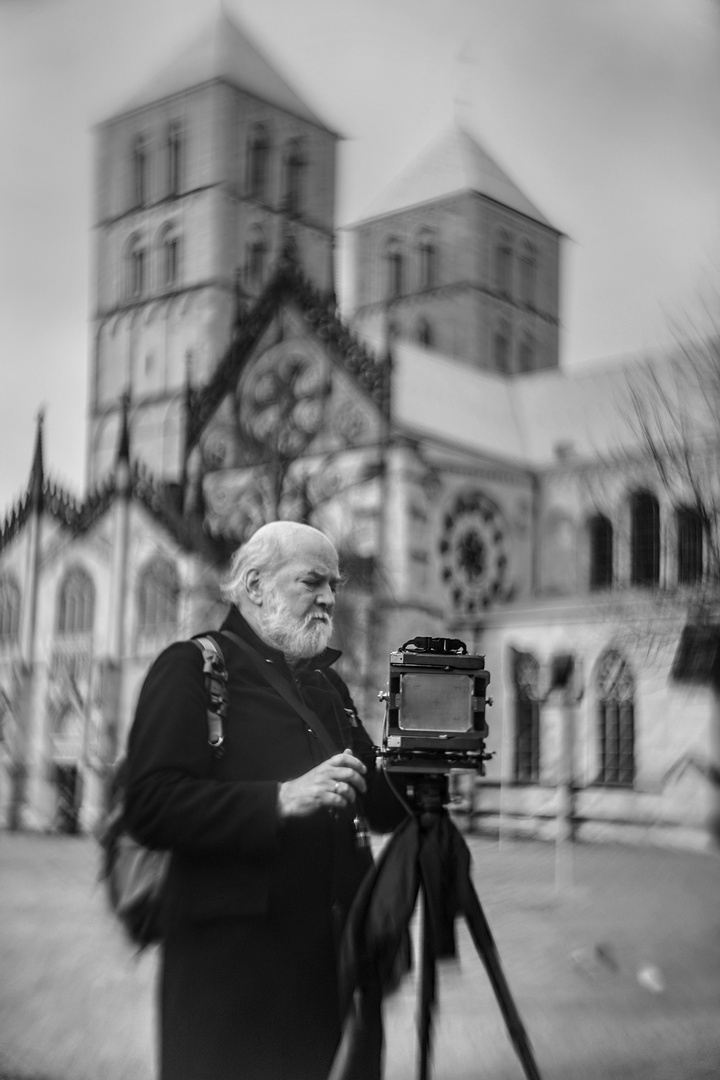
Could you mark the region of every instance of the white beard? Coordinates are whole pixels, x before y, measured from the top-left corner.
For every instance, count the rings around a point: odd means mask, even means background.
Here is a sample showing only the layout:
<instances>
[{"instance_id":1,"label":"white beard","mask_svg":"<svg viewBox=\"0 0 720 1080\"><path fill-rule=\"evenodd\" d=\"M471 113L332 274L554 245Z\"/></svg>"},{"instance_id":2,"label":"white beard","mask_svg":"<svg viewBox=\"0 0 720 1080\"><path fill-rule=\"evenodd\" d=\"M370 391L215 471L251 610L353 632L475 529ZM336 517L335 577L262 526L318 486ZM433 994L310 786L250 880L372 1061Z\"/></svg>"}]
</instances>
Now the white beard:
<instances>
[{"instance_id":1,"label":"white beard","mask_svg":"<svg viewBox=\"0 0 720 1080\"><path fill-rule=\"evenodd\" d=\"M281 651L288 660L308 659L321 653L327 648L332 634L333 626L332 617L326 613L312 612L302 620L295 619L289 612L287 601L273 588L265 594L263 612L261 619L262 635L267 643Z\"/></svg>"}]
</instances>

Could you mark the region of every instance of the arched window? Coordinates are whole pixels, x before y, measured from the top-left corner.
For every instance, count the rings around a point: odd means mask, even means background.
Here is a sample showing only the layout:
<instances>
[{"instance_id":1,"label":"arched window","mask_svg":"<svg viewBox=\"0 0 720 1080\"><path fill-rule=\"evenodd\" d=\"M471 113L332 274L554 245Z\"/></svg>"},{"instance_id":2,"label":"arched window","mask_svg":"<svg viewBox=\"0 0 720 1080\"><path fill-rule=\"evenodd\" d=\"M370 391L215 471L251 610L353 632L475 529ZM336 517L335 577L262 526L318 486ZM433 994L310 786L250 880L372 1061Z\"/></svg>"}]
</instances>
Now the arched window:
<instances>
[{"instance_id":1,"label":"arched window","mask_svg":"<svg viewBox=\"0 0 720 1080\"><path fill-rule=\"evenodd\" d=\"M292 140L287 147L285 158L284 208L287 213L296 215L302 212L304 193L304 179L305 163L302 153L300 144L298 140Z\"/></svg>"},{"instance_id":2,"label":"arched window","mask_svg":"<svg viewBox=\"0 0 720 1080\"><path fill-rule=\"evenodd\" d=\"M496 290L502 297L510 298L512 289L512 250L510 238L506 233L502 233L498 241L495 252L495 278Z\"/></svg>"},{"instance_id":3,"label":"arched window","mask_svg":"<svg viewBox=\"0 0 720 1080\"><path fill-rule=\"evenodd\" d=\"M263 201L267 199L269 180L270 141L267 130L263 125L256 125L251 132L248 147L247 170L247 186L248 194L253 198Z\"/></svg>"},{"instance_id":4,"label":"arched window","mask_svg":"<svg viewBox=\"0 0 720 1080\"><path fill-rule=\"evenodd\" d=\"M91 578L85 570L76 566L67 572L60 587L57 614L57 633L62 634L71 634L88 633L93 629L94 613L95 591Z\"/></svg>"},{"instance_id":5,"label":"arched window","mask_svg":"<svg viewBox=\"0 0 720 1080\"><path fill-rule=\"evenodd\" d=\"M609 649L600 659L596 677L599 765L597 782L603 785L633 787L635 772L634 747L634 681L630 668L618 652Z\"/></svg>"},{"instance_id":6,"label":"arched window","mask_svg":"<svg viewBox=\"0 0 720 1080\"><path fill-rule=\"evenodd\" d=\"M387 269L387 296L390 298L396 298L402 295L403 287L403 257L399 241L393 237L387 241L385 257Z\"/></svg>"},{"instance_id":7,"label":"arched window","mask_svg":"<svg viewBox=\"0 0 720 1080\"><path fill-rule=\"evenodd\" d=\"M513 680L515 695L514 713L515 719L514 730L514 763L513 772L515 783L538 783L540 773L540 734L539 683L540 667L538 662L532 654L513 650Z\"/></svg>"},{"instance_id":8,"label":"arched window","mask_svg":"<svg viewBox=\"0 0 720 1080\"><path fill-rule=\"evenodd\" d=\"M160 274L162 287L170 288L176 285L179 279L179 239L174 225L170 224L162 230L160 244Z\"/></svg>"},{"instance_id":9,"label":"arched window","mask_svg":"<svg viewBox=\"0 0 720 1080\"><path fill-rule=\"evenodd\" d=\"M696 510L688 507L681 507L676 513L677 547L677 579L679 584L695 584L701 581L703 573L703 518Z\"/></svg>"},{"instance_id":10,"label":"arched window","mask_svg":"<svg viewBox=\"0 0 720 1080\"><path fill-rule=\"evenodd\" d=\"M267 253L267 248L263 233L259 226L254 226L249 235L246 252L246 276L248 287L257 291L263 284L265 273Z\"/></svg>"},{"instance_id":11,"label":"arched window","mask_svg":"<svg viewBox=\"0 0 720 1080\"><path fill-rule=\"evenodd\" d=\"M175 122L168 127L167 148L167 191L169 196L174 196L180 193L182 185L182 168L183 160L182 131L179 123Z\"/></svg>"},{"instance_id":12,"label":"arched window","mask_svg":"<svg viewBox=\"0 0 720 1080\"><path fill-rule=\"evenodd\" d=\"M437 283L437 250L432 232L425 228L419 235L417 247L419 274L419 288L424 289L430 289L435 287Z\"/></svg>"},{"instance_id":13,"label":"arched window","mask_svg":"<svg viewBox=\"0 0 720 1080\"><path fill-rule=\"evenodd\" d=\"M146 281L145 251L141 239L135 236L128 242L126 258L126 267L127 295L128 299L138 299L144 294Z\"/></svg>"},{"instance_id":14,"label":"arched window","mask_svg":"<svg viewBox=\"0 0 720 1080\"><path fill-rule=\"evenodd\" d=\"M177 624L180 589L177 571L173 563L164 557L156 557L144 568L140 575L138 589L138 624L141 632L152 633L174 629Z\"/></svg>"},{"instance_id":15,"label":"arched window","mask_svg":"<svg viewBox=\"0 0 720 1080\"><path fill-rule=\"evenodd\" d=\"M518 352L518 372L528 372L533 370L534 362L534 340L532 336L529 332L525 332L521 340Z\"/></svg>"},{"instance_id":16,"label":"arched window","mask_svg":"<svg viewBox=\"0 0 720 1080\"><path fill-rule=\"evenodd\" d=\"M589 585L591 590L599 590L608 588L612 585L613 577L613 531L611 523L605 516L599 514L590 519L588 526L588 531L590 555L590 564Z\"/></svg>"},{"instance_id":17,"label":"arched window","mask_svg":"<svg viewBox=\"0 0 720 1080\"><path fill-rule=\"evenodd\" d=\"M503 319L499 324L494 336L493 343L493 356L495 367L498 372L505 373L509 373L510 341L510 328L508 323Z\"/></svg>"},{"instance_id":18,"label":"arched window","mask_svg":"<svg viewBox=\"0 0 720 1080\"><path fill-rule=\"evenodd\" d=\"M431 325L427 319L422 318L418 320L416 333L418 342L426 347L432 347L433 343L433 334Z\"/></svg>"},{"instance_id":19,"label":"arched window","mask_svg":"<svg viewBox=\"0 0 720 1080\"><path fill-rule=\"evenodd\" d=\"M147 195L147 154L145 142L142 136L138 136L133 143L132 156L132 202L134 207L142 207L145 203Z\"/></svg>"},{"instance_id":20,"label":"arched window","mask_svg":"<svg viewBox=\"0 0 720 1080\"><path fill-rule=\"evenodd\" d=\"M520 280L520 302L528 308L534 309L536 298L536 277L537 259L534 246L527 241L523 244L520 256L519 272Z\"/></svg>"},{"instance_id":21,"label":"arched window","mask_svg":"<svg viewBox=\"0 0 720 1080\"><path fill-rule=\"evenodd\" d=\"M653 586L659 584L660 552L660 529L659 506L657 499L649 492L635 492L631 499L631 584L646 586Z\"/></svg>"},{"instance_id":22,"label":"arched window","mask_svg":"<svg viewBox=\"0 0 720 1080\"><path fill-rule=\"evenodd\" d=\"M10 576L3 576L0 580L0 644L9 644L17 640L19 633L21 593L17 584Z\"/></svg>"}]
</instances>

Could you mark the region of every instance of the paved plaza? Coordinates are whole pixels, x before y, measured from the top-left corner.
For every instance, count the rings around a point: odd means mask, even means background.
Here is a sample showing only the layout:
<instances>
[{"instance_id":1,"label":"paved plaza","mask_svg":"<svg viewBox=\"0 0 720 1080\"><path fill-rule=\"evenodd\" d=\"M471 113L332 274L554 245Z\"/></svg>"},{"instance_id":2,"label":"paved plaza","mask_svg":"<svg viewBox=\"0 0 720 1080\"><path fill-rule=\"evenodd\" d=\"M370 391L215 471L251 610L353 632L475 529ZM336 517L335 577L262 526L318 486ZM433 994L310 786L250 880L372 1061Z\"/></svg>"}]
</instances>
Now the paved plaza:
<instances>
[{"instance_id":1,"label":"paved plaza","mask_svg":"<svg viewBox=\"0 0 720 1080\"><path fill-rule=\"evenodd\" d=\"M556 851L554 844L469 836L475 885L497 943L505 973L531 1040L543 1080L716 1080L720 1075L720 856L646 847L578 845ZM108 915L97 879L97 848L90 838L0 835L0 1080L151 1080L153 1073L152 1013L155 955L135 956ZM441 965L432 1080L519 1080L523 1078L487 979L463 923L458 925L459 958ZM415 977L411 974L386 1008L387 1080L412 1080L416 1076Z\"/></svg>"}]
</instances>

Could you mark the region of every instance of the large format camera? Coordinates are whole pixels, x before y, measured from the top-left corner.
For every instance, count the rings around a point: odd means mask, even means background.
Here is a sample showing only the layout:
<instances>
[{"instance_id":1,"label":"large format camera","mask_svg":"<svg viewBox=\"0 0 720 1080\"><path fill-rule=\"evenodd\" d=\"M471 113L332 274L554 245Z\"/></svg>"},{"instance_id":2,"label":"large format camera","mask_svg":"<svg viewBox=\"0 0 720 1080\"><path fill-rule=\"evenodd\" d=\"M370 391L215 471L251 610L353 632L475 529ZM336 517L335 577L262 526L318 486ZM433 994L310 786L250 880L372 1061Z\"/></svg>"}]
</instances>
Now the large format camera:
<instances>
[{"instance_id":1,"label":"large format camera","mask_svg":"<svg viewBox=\"0 0 720 1080\"><path fill-rule=\"evenodd\" d=\"M527 1080L541 1080L527 1035L508 987L492 935L470 876L471 857L466 844L448 814L450 775L453 769L473 770L482 775L490 754L485 752L487 689L490 679L481 655L468 655L466 645L457 639L416 637L390 654L388 687L378 695L387 705L380 756L385 771L404 775L387 779L408 813L370 872L349 915L342 966L348 985L347 1001L359 990L361 1001L368 972L374 972L380 994L380 972L390 972L406 951L411 917L420 894L422 898L418 1024L419 1080L428 1080L437 985L436 960L456 956L455 919L463 915L476 949L484 965ZM407 896L397 896L403 885L410 891ZM361 1046L362 1035L354 1043Z\"/></svg>"},{"instance_id":2,"label":"large format camera","mask_svg":"<svg viewBox=\"0 0 720 1080\"><path fill-rule=\"evenodd\" d=\"M491 755L485 752L485 739L489 731L485 720L486 690L491 676L484 666L484 657L468 654L464 642L456 639L415 637L390 654L388 689L378 695L386 704L381 756L385 770L410 773L449 773L452 768L473 769L484 775L484 763Z\"/></svg>"}]
</instances>

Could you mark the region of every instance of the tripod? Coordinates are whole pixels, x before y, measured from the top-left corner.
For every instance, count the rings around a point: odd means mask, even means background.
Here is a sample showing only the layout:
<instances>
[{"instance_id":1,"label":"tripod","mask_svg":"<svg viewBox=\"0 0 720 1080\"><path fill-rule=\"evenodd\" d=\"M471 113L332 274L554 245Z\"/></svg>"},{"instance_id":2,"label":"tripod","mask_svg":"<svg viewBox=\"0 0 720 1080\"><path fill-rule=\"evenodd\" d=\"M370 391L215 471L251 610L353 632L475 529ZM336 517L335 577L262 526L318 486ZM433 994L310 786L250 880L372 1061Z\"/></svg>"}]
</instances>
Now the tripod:
<instances>
[{"instance_id":1,"label":"tripod","mask_svg":"<svg viewBox=\"0 0 720 1080\"><path fill-rule=\"evenodd\" d=\"M378 1002L381 988L396 985L408 926L420 894L424 897L421 930L418 1025L418 1080L428 1080L432 1045L433 1014L437 987L436 960L456 956L454 927L459 914L465 919L478 954L483 963L514 1048L528 1080L541 1080L528 1038L503 973L497 948L471 879L469 849L447 813L448 781L447 773L427 773L412 778L411 814L393 835L363 891L353 913L353 924L346 935L345 976L346 991L363 994L365 1002ZM361 1005L356 1027L356 1049L362 1041L362 1031L371 1029L369 1005L363 1018ZM349 1067L337 1074L343 1079L363 1075ZM405 958L403 974L409 968L409 958ZM363 1051L357 1050L355 1055L358 1062Z\"/></svg>"},{"instance_id":2,"label":"tripod","mask_svg":"<svg viewBox=\"0 0 720 1080\"><path fill-rule=\"evenodd\" d=\"M541 1080L529 1041L503 972L497 948L470 876L470 859L466 844L448 814L446 805L449 800L447 774L424 777L415 787L415 812L421 836L418 858L420 873L420 888L424 901L421 948L419 1031L419 1080L428 1079L432 1031L432 1018L436 992L436 958L455 955L454 941L443 941L443 928L438 919L438 889L454 888L458 914L464 917L477 952L484 965L515 1050L523 1066L527 1080ZM443 845L441 832L449 829L451 840L451 865L441 867L440 876L424 856L423 850L428 843Z\"/></svg>"}]
</instances>

